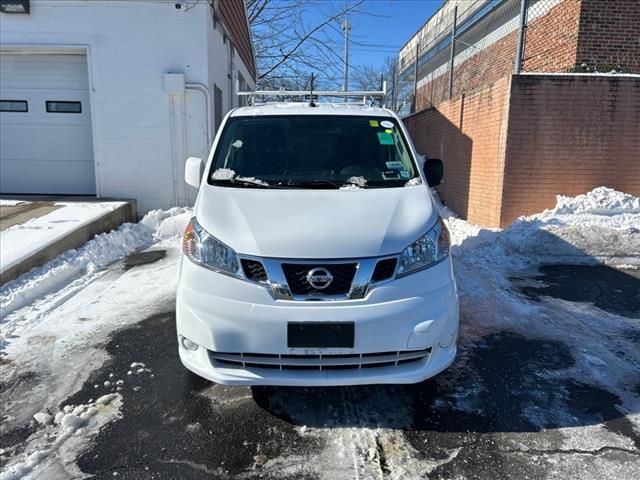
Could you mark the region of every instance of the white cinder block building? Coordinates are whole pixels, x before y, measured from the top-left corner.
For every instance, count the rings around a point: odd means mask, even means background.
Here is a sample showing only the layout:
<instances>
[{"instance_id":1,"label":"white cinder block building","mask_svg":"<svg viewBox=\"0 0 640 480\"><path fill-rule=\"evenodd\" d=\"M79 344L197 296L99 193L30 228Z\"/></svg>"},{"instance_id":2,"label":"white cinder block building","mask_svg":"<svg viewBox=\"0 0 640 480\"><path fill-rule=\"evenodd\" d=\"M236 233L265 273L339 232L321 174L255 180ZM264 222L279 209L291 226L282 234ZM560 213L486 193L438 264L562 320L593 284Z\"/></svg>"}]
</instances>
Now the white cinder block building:
<instances>
[{"instance_id":1,"label":"white cinder block building","mask_svg":"<svg viewBox=\"0 0 640 480\"><path fill-rule=\"evenodd\" d=\"M190 204L196 193L183 182L184 161L189 156L206 157L217 128L226 112L239 104L234 92L236 79L243 89L255 88L256 69L244 2L240 0L3 0L0 4L0 194L67 194L136 199L139 214L151 209Z\"/></svg>"}]
</instances>

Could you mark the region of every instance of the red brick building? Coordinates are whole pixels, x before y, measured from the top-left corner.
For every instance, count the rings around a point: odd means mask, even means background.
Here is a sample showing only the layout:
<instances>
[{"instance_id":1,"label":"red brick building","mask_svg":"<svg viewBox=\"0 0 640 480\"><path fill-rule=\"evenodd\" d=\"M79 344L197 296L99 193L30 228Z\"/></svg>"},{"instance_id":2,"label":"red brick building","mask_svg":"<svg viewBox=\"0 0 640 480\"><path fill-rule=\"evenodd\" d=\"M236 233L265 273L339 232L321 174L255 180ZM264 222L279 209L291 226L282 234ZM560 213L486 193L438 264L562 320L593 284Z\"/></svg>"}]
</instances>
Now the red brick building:
<instances>
[{"instance_id":1,"label":"red brick building","mask_svg":"<svg viewBox=\"0 0 640 480\"><path fill-rule=\"evenodd\" d=\"M450 0L415 34L400 53L401 72L413 76L417 49L418 64L414 113L404 119L418 150L428 156L442 158L445 163L445 181L439 189L443 200L466 219L485 226L505 226L519 216L533 213L554 206L556 194L575 195L603 185L640 196L640 75L640 0L531 0L527 2L525 28L521 29L520 0ZM513 75L519 38L522 42L521 74ZM457 10L453 61L451 63L451 44L454 10Z\"/></svg>"}]
</instances>

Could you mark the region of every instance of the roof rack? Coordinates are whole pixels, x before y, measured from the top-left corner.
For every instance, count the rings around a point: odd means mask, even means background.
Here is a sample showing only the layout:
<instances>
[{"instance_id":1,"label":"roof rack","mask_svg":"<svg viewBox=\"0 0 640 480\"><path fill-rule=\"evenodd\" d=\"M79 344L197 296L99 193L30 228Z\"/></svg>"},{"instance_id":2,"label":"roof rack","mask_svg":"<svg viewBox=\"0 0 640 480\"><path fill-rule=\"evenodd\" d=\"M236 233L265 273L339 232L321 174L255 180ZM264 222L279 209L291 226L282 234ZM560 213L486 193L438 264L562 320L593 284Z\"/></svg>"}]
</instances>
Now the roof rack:
<instances>
[{"instance_id":1,"label":"roof rack","mask_svg":"<svg viewBox=\"0 0 640 480\"><path fill-rule=\"evenodd\" d=\"M348 98L361 97L363 104L367 105L367 98L371 101L375 98L380 98L384 107L384 100L386 96L386 81L382 81L382 89L377 91L355 90L357 91L346 91L314 90L313 87L313 76L310 90L288 90L284 89L276 90L266 90L244 91L239 91L239 82L236 82L236 95L249 97L249 104L254 105L257 97L274 97L278 98L285 97L301 97L301 101L310 101L310 106L315 106L314 99L321 97L343 97L346 102Z\"/></svg>"}]
</instances>

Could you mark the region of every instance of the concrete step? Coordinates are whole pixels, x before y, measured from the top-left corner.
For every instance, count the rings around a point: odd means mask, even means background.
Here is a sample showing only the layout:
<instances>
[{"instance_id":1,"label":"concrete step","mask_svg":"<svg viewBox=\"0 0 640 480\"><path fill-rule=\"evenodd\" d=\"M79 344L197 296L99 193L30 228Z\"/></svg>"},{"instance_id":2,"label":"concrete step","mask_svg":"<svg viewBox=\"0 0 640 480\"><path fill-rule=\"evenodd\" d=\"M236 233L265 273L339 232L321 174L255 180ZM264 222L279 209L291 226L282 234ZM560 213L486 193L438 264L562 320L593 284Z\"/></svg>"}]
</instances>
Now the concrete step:
<instances>
[{"instance_id":1,"label":"concrete step","mask_svg":"<svg viewBox=\"0 0 640 480\"><path fill-rule=\"evenodd\" d=\"M119 227L123 222L136 222L136 205L134 200L118 200L113 209L107 210L90 219L71 226L61 233L56 232L51 239L44 242L40 245L25 247L25 257L10 265L0 265L0 285L13 280L32 269L41 266L67 250L76 248L100 233L108 232ZM19 228L24 235L26 241L30 231L31 220L38 219L46 220L46 215L64 208L60 203L89 203L93 202L110 203L108 200L91 198L87 199L62 198L56 197L55 200L43 198L35 201L23 198L27 202L10 205L5 202L0 205L0 237L1 242L16 242L14 235L11 240L6 240L6 232L10 230L14 231ZM10 248L5 243L2 248Z\"/></svg>"}]
</instances>

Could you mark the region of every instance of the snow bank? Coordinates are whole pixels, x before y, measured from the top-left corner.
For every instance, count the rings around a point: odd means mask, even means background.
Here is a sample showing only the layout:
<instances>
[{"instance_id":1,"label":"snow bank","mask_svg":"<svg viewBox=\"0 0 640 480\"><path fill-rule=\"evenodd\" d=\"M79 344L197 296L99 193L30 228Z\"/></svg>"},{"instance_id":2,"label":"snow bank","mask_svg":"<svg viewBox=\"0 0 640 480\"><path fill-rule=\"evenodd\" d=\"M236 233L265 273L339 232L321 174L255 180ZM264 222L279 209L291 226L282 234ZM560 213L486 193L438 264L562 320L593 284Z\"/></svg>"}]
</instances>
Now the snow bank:
<instances>
[{"instance_id":1,"label":"snow bank","mask_svg":"<svg viewBox=\"0 0 640 480\"><path fill-rule=\"evenodd\" d=\"M127 223L120 226L117 230L98 235L78 248L67 251L46 264L22 275L16 280L8 282L0 287L0 310L3 321L16 310L32 303L38 298L60 291L64 287L69 285L74 286L76 291L90 281L104 267L136 251L147 248L157 242L170 240L181 236L192 214L192 209L178 207L165 211L157 210L150 212L137 224Z\"/></svg>"},{"instance_id":2,"label":"snow bank","mask_svg":"<svg viewBox=\"0 0 640 480\"><path fill-rule=\"evenodd\" d=\"M451 230L454 256L471 255L485 260L490 259L498 266L513 266L520 267L531 264L552 263L563 263L586 264L599 262L616 266L640 266L640 198L604 187L599 187L588 193L574 197L558 196L556 206L539 214L519 218L505 229L484 229L459 219L452 211L445 207L439 207Z\"/></svg>"},{"instance_id":3,"label":"snow bank","mask_svg":"<svg viewBox=\"0 0 640 480\"><path fill-rule=\"evenodd\" d=\"M59 208L45 215L31 219L25 223L12 226L0 233L0 270L5 271L30 256L54 243L80 227L88 224L125 204L125 202L104 202L70 203L61 202L54 204Z\"/></svg>"},{"instance_id":4,"label":"snow bank","mask_svg":"<svg viewBox=\"0 0 640 480\"><path fill-rule=\"evenodd\" d=\"M454 398L457 410L475 410L480 395L491 385L482 385L480 376L465 364L471 352L489 336L504 331L514 332L524 337L560 342L568 346L576 363L560 373L575 381L598 386L616 394L621 400L620 412L640 412L640 403L629 379L637 375L638 355L637 342L632 333L637 327L637 320L624 318L587 304L543 296L536 303L521 294L519 285L544 285L533 278L542 264L589 264L600 262L613 266L640 267L640 223L639 198L601 187L573 198L559 196L555 207L538 214L520 218L503 230L481 228L460 219L446 207L440 206L440 212L449 228L452 240L453 265L460 297L461 313L461 330L455 375L474 385L473 389L464 391L467 398ZM542 412L534 408L524 412L530 420L542 427L560 423L571 425L576 422L569 410ZM550 372L537 372L542 376L555 374Z\"/></svg>"},{"instance_id":5,"label":"snow bank","mask_svg":"<svg viewBox=\"0 0 640 480\"><path fill-rule=\"evenodd\" d=\"M19 200L4 199L0 199L0 206L16 206L22 204L26 204L30 203L30 202Z\"/></svg>"},{"instance_id":6,"label":"snow bank","mask_svg":"<svg viewBox=\"0 0 640 480\"><path fill-rule=\"evenodd\" d=\"M618 215L626 213L640 213L640 198L605 187L598 187L591 192L573 197L558 195L556 207L550 211L544 213L560 215L588 213L602 215Z\"/></svg>"}]
</instances>

